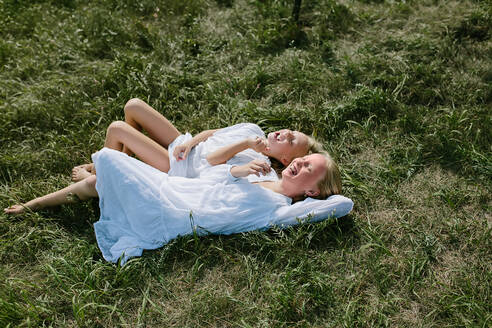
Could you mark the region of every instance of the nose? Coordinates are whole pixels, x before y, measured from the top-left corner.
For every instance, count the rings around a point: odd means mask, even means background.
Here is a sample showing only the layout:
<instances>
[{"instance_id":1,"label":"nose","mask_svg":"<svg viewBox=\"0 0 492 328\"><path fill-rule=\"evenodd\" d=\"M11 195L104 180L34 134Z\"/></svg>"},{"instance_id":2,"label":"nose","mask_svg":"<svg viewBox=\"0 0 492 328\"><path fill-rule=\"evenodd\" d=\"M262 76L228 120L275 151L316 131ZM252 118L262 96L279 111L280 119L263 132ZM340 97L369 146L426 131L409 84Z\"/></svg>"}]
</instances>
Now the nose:
<instances>
[{"instance_id":1,"label":"nose","mask_svg":"<svg viewBox=\"0 0 492 328\"><path fill-rule=\"evenodd\" d=\"M287 129L283 131L283 134L284 138L291 138L293 135L292 131Z\"/></svg>"},{"instance_id":2,"label":"nose","mask_svg":"<svg viewBox=\"0 0 492 328\"><path fill-rule=\"evenodd\" d=\"M307 167L309 165L308 161L304 158L296 158L294 161L298 168Z\"/></svg>"}]
</instances>

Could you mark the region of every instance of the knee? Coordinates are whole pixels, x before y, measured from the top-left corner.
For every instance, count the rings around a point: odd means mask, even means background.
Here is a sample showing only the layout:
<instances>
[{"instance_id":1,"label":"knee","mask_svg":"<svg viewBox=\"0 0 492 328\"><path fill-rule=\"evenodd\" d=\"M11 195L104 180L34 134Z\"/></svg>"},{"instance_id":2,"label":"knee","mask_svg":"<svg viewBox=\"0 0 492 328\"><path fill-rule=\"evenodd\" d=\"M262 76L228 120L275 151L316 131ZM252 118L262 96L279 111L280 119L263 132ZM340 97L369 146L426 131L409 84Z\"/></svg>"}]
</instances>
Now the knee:
<instances>
[{"instance_id":1,"label":"knee","mask_svg":"<svg viewBox=\"0 0 492 328\"><path fill-rule=\"evenodd\" d=\"M145 104L146 104L144 101L138 98L132 98L125 104L124 108L125 116L131 115L143 109Z\"/></svg>"},{"instance_id":2,"label":"knee","mask_svg":"<svg viewBox=\"0 0 492 328\"><path fill-rule=\"evenodd\" d=\"M123 121L113 121L108 127L107 131L107 135L114 134L116 134L126 129L128 125L128 124Z\"/></svg>"}]
</instances>

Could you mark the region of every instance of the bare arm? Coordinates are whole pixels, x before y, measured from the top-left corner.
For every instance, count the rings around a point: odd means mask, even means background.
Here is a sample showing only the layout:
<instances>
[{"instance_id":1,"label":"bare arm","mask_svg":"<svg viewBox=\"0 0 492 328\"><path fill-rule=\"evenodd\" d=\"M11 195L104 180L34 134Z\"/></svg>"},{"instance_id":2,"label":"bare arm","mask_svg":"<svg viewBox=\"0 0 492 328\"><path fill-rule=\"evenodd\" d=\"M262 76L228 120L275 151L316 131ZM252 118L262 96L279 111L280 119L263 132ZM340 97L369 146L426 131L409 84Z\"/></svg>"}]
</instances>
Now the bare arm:
<instances>
[{"instance_id":1,"label":"bare arm","mask_svg":"<svg viewBox=\"0 0 492 328\"><path fill-rule=\"evenodd\" d=\"M231 175L237 178L238 177L245 177L251 174L256 174L254 175L260 176L260 173L264 175L271 171L271 167L265 162L261 160L254 160L244 165L238 166L233 166L230 170Z\"/></svg>"},{"instance_id":2,"label":"bare arm","mask_svg":"<svg viewBox=\"0 0 492 328\"><path fill-rule=\"evenodd\" d=\"M212 153L207 156L207 160L210 165L216 165L225 163L236 154L249 148L248 139L243 140L236 143L225 146Z\"/></svg>"},{"instance_id":3,"label":"bare arm","mask_svg":"<svg viewBox=\"0 0 492 328\"><path fill-rule=\"evenodd\" d=\"M201 132L192 138L189 142L191 146L192 148L201 142L206 140L215 133L219 129L213 129L211 130L206 130Z\"/></svg>"},{"instance_id":4,"label":"bare arm","mask_svg":"<svg viewBox=\"0 0 492 328\"><path fill-rule=\"evenodd\" d=\"M195 136L190 140L178 146L176 146L173 152L173 156L179 161L180 160L185 160L192 148L201 142L206 140L215 133L219 129L213 129L211 130L206 130L201 132Z\"/></svg>"},{"instance_id":5,"label":"bare arm","mask_svg":"<svg viewBox=\"0 0 492 328\"><path fill-rule=\"evenodd\" d=\"M266 146L266 140L259 138L254 139L245 139L236 143L225 146L212 153L207 156L207 160L210 165L216 165L225 163L234 156L238 153L247 149L251 148L258 152L265 150Z\"/></svg>"}]
</instances>

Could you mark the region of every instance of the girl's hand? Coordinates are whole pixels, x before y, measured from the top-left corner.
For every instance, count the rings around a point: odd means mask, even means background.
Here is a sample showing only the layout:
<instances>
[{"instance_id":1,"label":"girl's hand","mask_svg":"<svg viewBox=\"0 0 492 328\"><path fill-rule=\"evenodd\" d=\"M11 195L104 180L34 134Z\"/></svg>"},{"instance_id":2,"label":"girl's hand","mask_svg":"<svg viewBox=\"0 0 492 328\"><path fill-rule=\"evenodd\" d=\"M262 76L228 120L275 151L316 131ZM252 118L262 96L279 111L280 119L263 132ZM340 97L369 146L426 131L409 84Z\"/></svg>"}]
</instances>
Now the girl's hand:
<instances>
[{"instance_id":1,"label":"girl's hand","mask_svg":"<svg viewBox=\"0 0 492 328\"><path fill-rule=\"evenodd\" d=\"M192 146L186 142L182 144L175 147L173 152L173 156L175 157L177 161L185 160L193 147L194 146Z\"/></svg>"},{"instance_id":2,"label":"girl's hand","mask_svg":"<svg viewBox=\"0 0 492 328\"><path fill-rule=\"evenodd\" d=\"M271 171L271 169L269 165L264 161L260 160L254 160L244 165L232 167L231 172L231 174L235 177L245 177L251 174L256 174L254 175L260 176L260 173L264 175Z\"/></svg>"},{"instance_id":3,"label":"girl's hand","mask_svg":"<svg viewBox=\"0 0 492 328\"><path fill-rule=\"evenodd\" d=\"M255 137L257 138L252 138L248 139L248 147L260 153L266 150L267 148L267 142L265 138Z\"/></svg>"}]
</instances>

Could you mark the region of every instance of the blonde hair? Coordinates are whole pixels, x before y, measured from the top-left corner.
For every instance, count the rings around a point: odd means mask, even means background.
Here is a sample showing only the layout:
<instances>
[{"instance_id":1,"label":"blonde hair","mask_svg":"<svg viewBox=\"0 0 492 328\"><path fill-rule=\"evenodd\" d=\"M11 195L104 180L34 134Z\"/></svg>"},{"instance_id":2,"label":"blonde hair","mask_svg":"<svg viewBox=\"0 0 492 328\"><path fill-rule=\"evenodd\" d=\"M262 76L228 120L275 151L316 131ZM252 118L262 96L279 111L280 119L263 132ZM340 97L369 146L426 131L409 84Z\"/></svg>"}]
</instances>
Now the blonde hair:
<instances>
[{"instance_id":1,"label":"blonde hair","mask_svg":"<svg viewBox=\"0 0 492 328\"><path fill-rule=\"evenodd\" d=\"M325 152L321 143L316 140L311 136L307 136L308 140L308 150L307 155L315 153L321 153Z\"/></svg>"},{"instance_id":2,"label":"blonde hair","mask_svg":"<svg viewBox=\"0 0 492 328\"><path fill-rule=\"evenodd\" d=\"M324 177L319 181L317 186L320 190L319 195L313 198L325 199L329 196L342 193L341 175L338 166L329 154L325 151L318 152L325 157L326 161L326 172Z\"/></svg>"},{"instance_id":3,"label":"blonde hair","mask_svg":"<svg viewBox=\"0 0 492 328\"><path fill-rule=\"evenodd\" d=\"M307 136L308 138L308 154L318 153L324 156L326 160L326 172L324 177L318 183L318 187L320 190L320 194L314 198L324 199L332 195L337 194L341 194L342 191L341 176L338 166L332 158L324 149L321 143L316 140L311 136Z\"/></svg>"}]
</instances>

